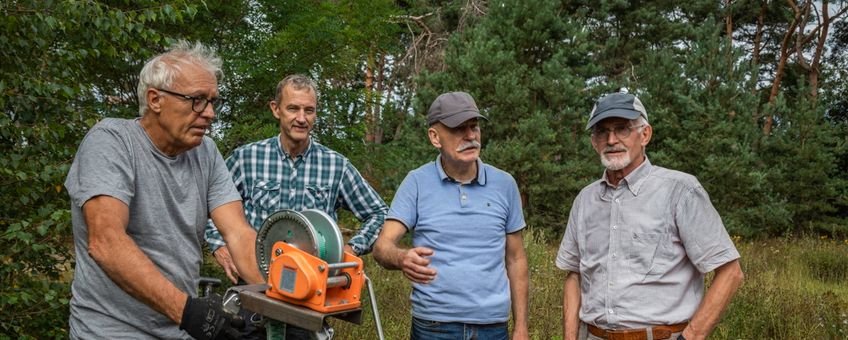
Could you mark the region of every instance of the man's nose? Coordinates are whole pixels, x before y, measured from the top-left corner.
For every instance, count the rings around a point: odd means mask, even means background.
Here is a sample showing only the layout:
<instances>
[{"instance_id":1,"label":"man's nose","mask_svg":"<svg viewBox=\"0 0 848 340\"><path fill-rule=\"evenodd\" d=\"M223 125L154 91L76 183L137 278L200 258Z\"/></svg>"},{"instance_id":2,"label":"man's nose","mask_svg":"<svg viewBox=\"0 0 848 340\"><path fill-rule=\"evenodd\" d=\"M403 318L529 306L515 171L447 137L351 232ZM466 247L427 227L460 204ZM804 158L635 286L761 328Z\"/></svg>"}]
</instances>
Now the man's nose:
<instances>
[{"instance_id":1,"label":"man's nose","mask_svg":"<svg viewBox=\"0 0 848 340\"><path fill-rule=\"evenodd\" d=\"M207 104L203 111L200 114L201 117L211 120L215 120L214 119L216 115L213 105L209 104Z\"/></svg>"},{"instance_id":2,"label":"man's nose","mask_svg":"<svg viewBox=\"0 0 848 340\"><path fill-rule=\"evenodd\" d=\"M305 122L306 120L306 113L305 109L299 109L296 114L295 119L299 122Z\"/></svg>"},{"instance_id":3,"label":"man's nose","mask_svg":"<svg viewBox=\"0 0 848 340\"><path fill-rule=\"evenodd\" d=\"M619 142L620 140L616 134L614 130L610 129L605 132L607 132L607 136L606 141L608 145L613 145Z\"/></svg>"}]
</instances>

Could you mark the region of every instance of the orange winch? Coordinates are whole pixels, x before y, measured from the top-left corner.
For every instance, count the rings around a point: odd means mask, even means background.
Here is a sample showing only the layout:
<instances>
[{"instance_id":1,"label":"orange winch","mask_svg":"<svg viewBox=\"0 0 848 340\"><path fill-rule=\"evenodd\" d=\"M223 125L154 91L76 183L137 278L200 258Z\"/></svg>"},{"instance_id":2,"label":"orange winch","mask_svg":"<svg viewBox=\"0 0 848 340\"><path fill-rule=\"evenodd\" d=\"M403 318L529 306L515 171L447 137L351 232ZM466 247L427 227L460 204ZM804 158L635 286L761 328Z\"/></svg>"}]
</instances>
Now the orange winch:
<instances>
[{"instance_id":1,"label":"orange winch","mask_svg":"<svg viewBox=\"0 0 848 340\"><path fill-rule=\"evenodd\" d=\"M277 242L274 246L274 256L271 260L268 282L270 286L266 292L268 296L295 304L302 305L317 311L326 313L361 307L360 294L365 280L362 260L346 251L343 258L344 262L331 264L319 258L305 252L285 242Z\"/></svg>"},{"instance_id":2,"label":"orange winch","mask_svg":"<svg viewBox=\"0 0 848 340\"><path fill-rule=\"evenodd\" d=\"M362 259L350 253L344 251L342 235L334 219L321 210L309 209L304 211L282 210L274 213L264 220L256 238L256 257L260 270L268 284L235 286L229 289L224 298L224 309L234 315L243 307L277 323L268 322L268 336L279 331L278 323L293 325L314 331L321 330L325 318L333 317L359 324L361 320L362 288L367 286L378 335L383 340L383 334L372 286L365 273Z\"/></svg>"}]
</instances>

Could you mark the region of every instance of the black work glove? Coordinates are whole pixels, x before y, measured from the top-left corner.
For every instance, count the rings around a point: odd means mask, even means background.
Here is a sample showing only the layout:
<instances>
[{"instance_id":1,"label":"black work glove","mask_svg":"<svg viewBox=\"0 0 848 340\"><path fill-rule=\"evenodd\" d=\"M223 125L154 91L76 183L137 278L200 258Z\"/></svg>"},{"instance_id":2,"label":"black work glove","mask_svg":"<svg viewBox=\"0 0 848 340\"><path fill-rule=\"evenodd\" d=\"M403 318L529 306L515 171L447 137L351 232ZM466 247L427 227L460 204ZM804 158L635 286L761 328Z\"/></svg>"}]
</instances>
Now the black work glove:
<instances>
[{"instance_id":1,"label":"black work glove","mask_svg":"<svg viewBox=\"0 0 848 340\"><path fill-rule=\"evenodd\" d=\"M240 339L242 335L241 331L245 328L245 321L241 318L235 318L223 311L220 295L212 294L203 298L188 297L181 320L180 328L196 339L201 340L217 340Z\"/></svg>"}]
</instances>

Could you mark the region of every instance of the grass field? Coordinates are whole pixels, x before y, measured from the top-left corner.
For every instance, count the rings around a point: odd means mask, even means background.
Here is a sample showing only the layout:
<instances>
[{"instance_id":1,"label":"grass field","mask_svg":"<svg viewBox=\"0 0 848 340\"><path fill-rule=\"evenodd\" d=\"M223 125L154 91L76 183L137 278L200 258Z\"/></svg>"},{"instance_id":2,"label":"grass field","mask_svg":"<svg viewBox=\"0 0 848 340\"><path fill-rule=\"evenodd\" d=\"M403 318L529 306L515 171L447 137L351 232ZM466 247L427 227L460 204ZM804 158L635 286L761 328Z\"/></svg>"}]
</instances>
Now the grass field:
<instances>
[{"instance_id":1,"label":"grass field","mask_svg":"<svg viewBox=\"0 0 848 340\"><path fill-rule=\"evenodd\" d=\"M761 241L735 240L742 256L742 266L747 278L710 339L848 339L848 248L848 240L835 240L823 238L786 238ZM553 265L557 245L547 241L538 233L531 231L525 234L525 245L529 260L531 281L530 330L533 339L561 339L561 302L563 273ZM409 282L397 271L388 271L379 267L370 257L366 255L366 271L374 282L383 329L387 339L408 339L410 323ZM336 330L336 339L377 339L369 300L362 303L365 310L362 326L331 319L331 323Z\"/></svg>"}]
</instances>

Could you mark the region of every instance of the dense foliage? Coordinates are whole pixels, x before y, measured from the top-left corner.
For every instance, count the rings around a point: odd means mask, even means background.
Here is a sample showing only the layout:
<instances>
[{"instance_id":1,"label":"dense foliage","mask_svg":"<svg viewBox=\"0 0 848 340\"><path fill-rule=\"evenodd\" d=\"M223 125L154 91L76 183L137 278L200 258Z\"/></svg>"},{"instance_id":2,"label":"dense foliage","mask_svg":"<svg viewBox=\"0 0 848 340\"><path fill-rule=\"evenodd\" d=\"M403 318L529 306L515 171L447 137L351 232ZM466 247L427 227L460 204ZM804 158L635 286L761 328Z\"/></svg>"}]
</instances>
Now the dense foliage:
<instances>
[{"instance_id":1,"label":"dense foliage","mask_svg":"<svg viewBox=\"0 0 848 340\"><path fill-rule=\"evenodd\" d=\"M597 179L603 171L583 129L594 99L624 86L644 100L654 129L654 138L647 151L653 163L688 172L700 178L733 235L766 236L806 233L848 236L848 29L845 2L781 2L742 0L708 1L557 1L553 0L309 1L65 1L4 1L0 6L0 191L4 203L0 210L0 338L65 338L73 252L68 198L62 184L79 141L100 118L136 116L135 81L142 62L178 38L197 40L216 46L226 61L222 92L228 104L220 109L214 134L224 155L240 144L276 135L278 127L267 107L277 82L289 73L303 72L318 80L321 97L316 139L348 156L388 202L407 171L435 158L436 150L427 143L423 113L441 91L468 90L489 119L483 126L484 160L512 173L519 183L529 224L555 239L562 233L572 199L583 186Z\"/></svg>"}]
</instances>

